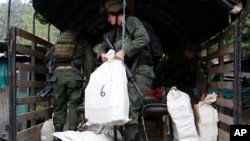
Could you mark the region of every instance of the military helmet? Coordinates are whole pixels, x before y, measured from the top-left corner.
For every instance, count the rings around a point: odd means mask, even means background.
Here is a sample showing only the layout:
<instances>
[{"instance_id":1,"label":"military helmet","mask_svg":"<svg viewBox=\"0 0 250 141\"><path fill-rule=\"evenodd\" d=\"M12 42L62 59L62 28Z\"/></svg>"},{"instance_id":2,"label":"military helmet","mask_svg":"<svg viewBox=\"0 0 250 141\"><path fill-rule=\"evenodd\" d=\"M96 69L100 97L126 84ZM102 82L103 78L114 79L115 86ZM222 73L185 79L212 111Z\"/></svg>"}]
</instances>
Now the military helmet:
<instances>
[{"instance_id":1,"label":"military helmet","mask_svg":"<svg viewBox=\"0 0 250 141\"><path fill-rule=\"evenodd\" d=\"M184 49L191 50L197 52L199 52L201 47L199 43L198 42L188 41L190 42L186 42L183 46Z\"/></svg>"},{"instance_id":2,"label":"military helmet","mask_svg":"<svg viewBox=\"0 0 250 141\"><path fill-rule=\"evenodd\" d=\"M123 8L123 4L121 0L106 0L104 4L104 7L103 12L105 12L107 14L112 13L116 13L120 12Z\"/></svg>"}]
</instances>

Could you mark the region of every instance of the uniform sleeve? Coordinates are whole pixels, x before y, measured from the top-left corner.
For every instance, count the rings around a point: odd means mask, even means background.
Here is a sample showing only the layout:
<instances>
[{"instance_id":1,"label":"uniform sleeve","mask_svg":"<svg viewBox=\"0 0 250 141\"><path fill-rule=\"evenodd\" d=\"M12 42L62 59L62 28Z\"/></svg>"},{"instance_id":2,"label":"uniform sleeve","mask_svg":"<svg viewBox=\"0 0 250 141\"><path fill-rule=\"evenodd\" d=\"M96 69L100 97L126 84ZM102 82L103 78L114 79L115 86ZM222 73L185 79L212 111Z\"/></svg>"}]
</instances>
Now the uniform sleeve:
<instances>
[{"instance_id":1,"label":"uniform sleeve","mask_svg":"<svg viewBox=\"0 0 250 141\"><path fill-rule=\"evenodd\" d=\"M149 36L141 21L137 18L132 16L130 17L128 17L127 20L126 26L128 31L127 31L132 37L133 38L131 42L124 45L124 50L127 56L130 57L134 55L139 52L141 48L145 47L149 42Z\"/></svg>"}]
</instances>

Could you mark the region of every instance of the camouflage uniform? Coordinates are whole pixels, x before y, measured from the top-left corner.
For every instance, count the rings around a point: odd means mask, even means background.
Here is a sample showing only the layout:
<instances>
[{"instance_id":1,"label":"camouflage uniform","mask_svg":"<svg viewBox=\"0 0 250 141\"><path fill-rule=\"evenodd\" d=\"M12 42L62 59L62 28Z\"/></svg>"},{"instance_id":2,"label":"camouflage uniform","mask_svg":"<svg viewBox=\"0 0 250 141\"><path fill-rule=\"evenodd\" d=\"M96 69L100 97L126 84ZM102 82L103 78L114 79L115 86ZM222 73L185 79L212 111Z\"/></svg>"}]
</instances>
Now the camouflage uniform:
<instances>
[{"instance_id":1,"label":"camouflage uniform","mask_svg":"<svg viewBox=\"0 0 250 141\"><path fill-rule=\"evenodd\" d=\"M69 130L76 130L79 122L78 115L76 109L82 100L82 90L84 79L83 81L83 76L89 77L91 72L94 67L92 47L90 45L87 40L83 39L77 39L76 44L77 44L75 50L74 54L74 58L70 61L61 62L56 60L55 67L52 76L49 81L53 83L54 92L53 90L54 104L54 115L53 120L55 127L56 131L62 131L63 127L66 122L67 112L68 107L69 117L68 115Z\"/></svg>"},{"instance_id":2,"label":"camouflage uniform","mask_svg":"<svg viewBox=\"0 0 250 141\"><path fill-rule=\"evenodd\" d=\"M140 59L135 69L133 74L135 78L135 82L143 94L143 96L140 95L137 90L131 82L128 83L128 90L130 102L129 118L133 119L125 125L125 137L130 140L135 138L136 134L138 131L138 123L139 111L141 107L142 101L147 92L151 87L153 80L155 77L152 66L153 65L152 58L149 52L145 50L145 46L149 41L149 37L142 23L138 18L133 16L128 16L130 17L126 17L126 30L125 35L124 50L126 54L124 58L125 63L130 67L132 66L134 61L136 57L140 56ZM113 39L115 47L120 50L122 49L122 27L117 27L114 31L109 32L109 36L115 36ZM94 48L98 48L102 51L99 52L106 52L108 48L105 48L105 44L99 44Z\"/></svg>"},{"instance_id":3,"label":"camouflage uniform","mask_svg":"<svg viewBox=\"0 0 250 141\"><path fill-rule=\"evenodd\" d=\"M169 88L173 86L175 86L180 90L185 92L190 95L192 105L193 105L198 102L200 96L196 97L194 96L194 92L193 89L196 88L198 89L198 93L205 93L206 89L206 84L204 75L204 71L199 60L199 59L198 55L194 56L191 60L188 60L180 50L173 52L170 54L165 56L160 62L155 69L156 76L158 83L159 83L167 88Z\"/></svg>"},{"instance_id":4,"label":"camouflage uniform","mask_svg":"<svg viewBox=\"0 0 250 141\"><path fill-rule=\"evenodd\" d=\"M142 92L143 96L140 95L134 86L130 81L128 84L128 89L130 101L130 107L129 118L132 119L129 123L125 125L125 134L128 139L134 139L135 135L138 131L138 123L139 111L141 107L142 101L147 92L151 87L153 82L153 80L155 77L152 66L153 64L151 55L144 48L147 43L148 43L149 39L147 32L138 18L130 16L129 18L128 16L126 23L127 23L126 27L128 32L126 32L125 36L125 40L124 51L126 52L125 61L129 66L131 66L133 61L134 57L141 53L140 58L138 65L135 70L134 74L136 82L137 85ZM121 48L121 38L122 28L119 28L117 32L117 37L116 41L115 46Z\"/></svg>"}]
</instances>

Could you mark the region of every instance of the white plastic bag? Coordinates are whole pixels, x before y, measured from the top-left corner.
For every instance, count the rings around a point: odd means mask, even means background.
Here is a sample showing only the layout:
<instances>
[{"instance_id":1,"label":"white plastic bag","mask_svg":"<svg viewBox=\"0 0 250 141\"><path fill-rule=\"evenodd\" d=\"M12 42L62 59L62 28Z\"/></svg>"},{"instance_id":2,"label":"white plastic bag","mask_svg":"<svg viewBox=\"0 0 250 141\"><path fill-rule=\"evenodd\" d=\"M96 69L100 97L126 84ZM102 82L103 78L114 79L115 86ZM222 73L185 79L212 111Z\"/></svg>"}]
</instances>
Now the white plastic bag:
<instances>
[{"instance_id":1,"label":"white plastic bag","mask_svg":"<svg viewBox=\"0 0 250 141\"><path fill-rule=\"evenodd\" d=\"M197 110L198 116L198 120L197 127L198 125L199 136L201 141L217 141L218 131L218 127L217 125L219 120L218 117L218 113L216 109L212 106L211 107L211 103L215 102L216 100L217 95L214 93L210 94L207 94L207 95L204 101L201 101L197 104L195 106Z\"/></svg>"},{"instance_id":2,"label":"white plastic bag","mask_svg":"<svg viewBox=\"0 0 250 141\"><path fill-rule=\"evenodd\" d=\"M128 114L129 116L129 101L127 85L127 80L125 68L124 63L120 60L114 59L114 54L113 49L107 53L108 61L104 63L91 74L89 82L85 90L85 115L87 119L90 124L111 125L123 125L129 121Z\"/></svg>"},{"instance_id":3,"label":"white plastic bag","mask_svg":"<svg viewBox=\"0 0 250 141\"><path fill-rule=\"evenodd\" d=\"M54 134L55 130L53 123L53 120L51 119L48 120L46 120L43 125L41 129L41 141L53 141L54 139L52 135L53 132Z\"/></svg>"},{"instance_id":4,"label":"white plastic bag","mask_svg":"<svg viewBox=\"0 0 250 141\"><path fill-rule=\"evenodd\" d=\"M167 96L167 108L172 120L173 131L174 141L200 141L198 135L195 124L194 120L194 116L193 111L192 109L189 95L179 90L175 87L172 87L168 93Z\"/></svg>"}]
</instances>

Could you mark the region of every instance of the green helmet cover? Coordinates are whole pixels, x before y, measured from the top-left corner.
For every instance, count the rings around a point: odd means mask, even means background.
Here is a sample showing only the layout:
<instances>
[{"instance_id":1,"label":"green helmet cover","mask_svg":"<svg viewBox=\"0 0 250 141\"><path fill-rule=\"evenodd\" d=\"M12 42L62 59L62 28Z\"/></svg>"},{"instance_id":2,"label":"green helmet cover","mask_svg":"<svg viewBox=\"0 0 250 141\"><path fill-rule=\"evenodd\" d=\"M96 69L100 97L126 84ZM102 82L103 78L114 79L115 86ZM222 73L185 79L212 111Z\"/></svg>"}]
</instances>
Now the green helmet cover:
<instances>
[{"instance_id":1,"label":"green helmet cover","mask_svg":"<svg viewBox=\"0 0 250 141\"><path fill-rule=\"evenodd\" d=\"M123 9L123 5L121 0L106 0L106 1L104 5L104 11L107 13L116 13Z\"/></svg>"}]
</instances>

